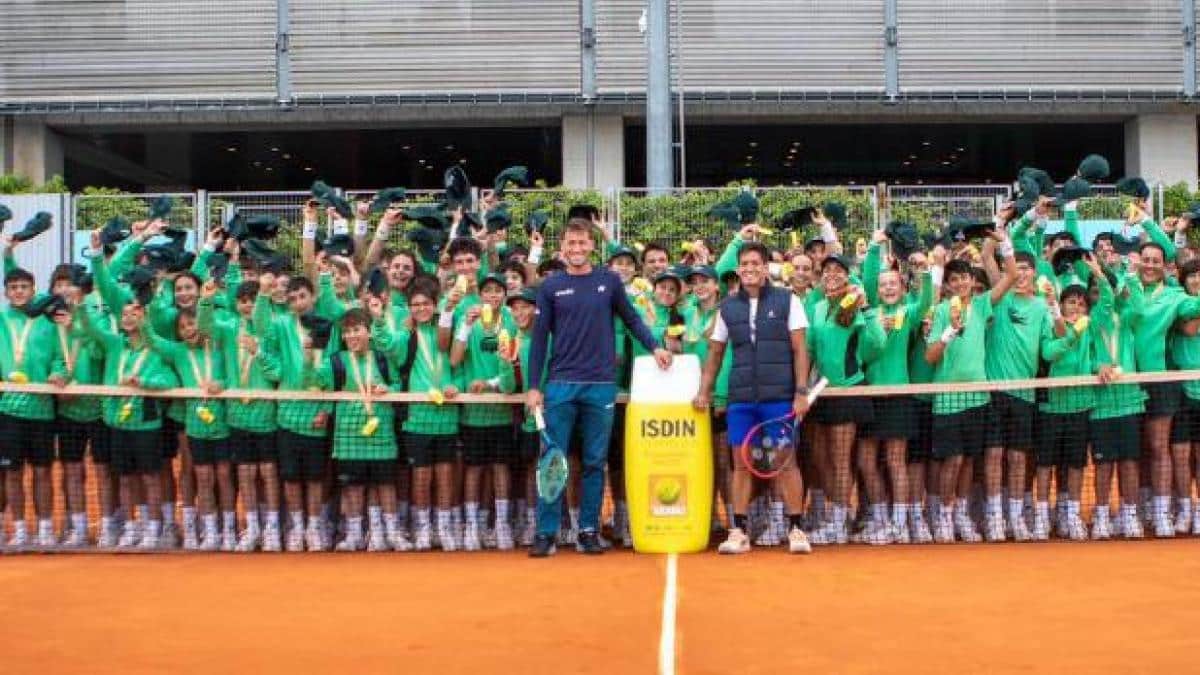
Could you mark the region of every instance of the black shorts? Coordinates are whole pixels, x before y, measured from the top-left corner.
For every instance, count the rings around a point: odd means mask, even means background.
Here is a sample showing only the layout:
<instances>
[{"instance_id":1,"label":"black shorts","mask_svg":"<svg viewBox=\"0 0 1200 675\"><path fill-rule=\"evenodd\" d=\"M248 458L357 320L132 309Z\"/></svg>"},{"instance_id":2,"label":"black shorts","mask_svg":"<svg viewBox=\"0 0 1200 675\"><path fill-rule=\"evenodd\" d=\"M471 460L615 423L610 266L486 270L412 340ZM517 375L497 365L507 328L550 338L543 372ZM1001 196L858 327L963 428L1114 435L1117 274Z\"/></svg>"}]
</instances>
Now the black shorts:
<instances>
[{"instance_id":1,"label":"black shorts","mask_svg":"<svg viewBox=\"0 0 1200 675\"><path fill-rule=\"evenodd\" d=\"M986 427L985 447L1000 447L1017 450L1028 450L1033 448L1033 429L1036 412L1035 404L1005 393L997 392L990 399L987 409L987 419L977 419L975 423Z\"/></svg>"},{"instance_id":2,"label":"black shorts","mask_svg":"<svg viewBox=\"0 0 1200 675\"><path fill-rule=\"evenodd\" d=\"M93 448L93 460L95 461L97 439L103 438L107 449L109 431L99 422L79 422L59 417L54 426L54 432L57 437L58 453L59 461L70 463L81 462L85 455L89 442ZM107 453L105 461L100 463L107 463Z\"/></svg>"},{"instance_id":3,"label":"black shorts","mask_svg":"<svg viewBox=\"0 0 1200 675\"><path fill-rule=\"evenodd\" d=\"M42 420L34 420L0 414L0 469L18 469L25 464L41 467L51 466L54 458L53 436L50 430L54 422Z\"/></svg>"},{"instance_id":4,"label":"black shorts","mask_svg":"<svg viewBox=\"0 0 1200 675\"><path fill-rule=\"evenodd\" d=\"M983 454L985 434L987 404L950 414L932 414L932 456L936 459L944 459L957 456L978 457Z\"/></svg>"},{"instance_id":5,"label":"black shorts","mask_svg":"<svg viewBox=\"0 0 1200 675\"><path fill-rule=\"evenodd\" d=\"M860 425L870 425L874 419L874 407L872 399L865 397L839 397L823 397L818 399L808 417L814 423L829 425L853 424Z\"/></svg>"},{"instance_id":6,"label":"black shorts","mask_svg":"<svg viewBox=\"0 0 1200 675\"><path fill-rule=\"evenodd\" d=\"M174 459L177 455L180 442L178 437L184 430L184 425L168 416L164 415L162 419L160 447L163 459Z\"/></svg>"},{"instance_id":7,"label":"black shorts","mask_svg":"<svg viewBox=\"0 0 1200 675\"><path fill-rule=\"evenodd\" d=\"M199 439L188 436L188 443L193 465L209 465L221 462L229 462L231 458L231 451L228 439Z\"/></svg>"},{"instance_id":8,"label":"black shorts","mask_svg":"<svg viewBox=\"0 0 1200 675\"><path fill-rule=\"evenodd\" d=\"M406 432L402 436L405 455L410 465L414 467L427 467L437 463L451 463L456 461L458 450L457 436L451 435L435 435Z\"/></svg>"},{"instance_id":9,"label":"black shorts","mask_svg":"<svg viewBox=\"0 0 1200 675\"><path fill-rule=\"evenodd\" d=\"M1092 457L1095 462L1111 462L1139 459L1141 452L1141 416L1136 414L1110 418L1089 420L1089 431L1088 436L1092 449Z\"/></svg>"},{"instance_id":10,"label":"black shorts","mask_svg":"<svg viewBox=\"0 0 1200 675\"><path fill-rule=\"evenodd\" d=\"M1051 413L1041 412L1038 417L1037 428L1036 463L1038 467L1059 466L1078 469L1086 466L1089 419L1089 412L1065 413Z\"/></svg>"},{"instance_id":11,"label":"black shorts","mask_svg":"<svg viewBox=\"0 0 1200 675\"><path fill-rule=\"evenodd\" d=\"M1174 415L1181 407L1183 395L1182 387L1179 382L1164 382L1160 383L1147 383L1142 386L1146 393L1145 412L1147 417L1169 417Z\"/></svg>"},{"instance_id":12,"label":"black shorts","mask_svg":"<svg viewBox=\"0 0 1200 675\"><path fill-rule=\"evenodd\" d=\"M388 460L337 460L336 469L337 481L342 486L392 484L396 481L396 470L397 460L390 459Z\"/></svg>"},{"instance_id":13,"label":"black shorts","mask_svg":"<svg viewBox=\"0 0 1200 675\"><path fill-rule=\"evenodd\" d=\"M464 426L460 427L464 463L471 466L479 466L491 464L504 464L511 465L515 459L513 437L513 431L511 425L481 427Z\"/></svg>"},{"instance_id":14,"label":"black shorts","mask_svg":"<svg viewBox=\"0 0 1200 675\"><path fill-rule=\"evenodd\" d=\"M308 436L280 429L277 438L277 442L280 480L287 482L320 481L324 477L326 464L329 456L329 444L324 436Z\"/></svg>"},{"instance_id":15,"label":"black shorts","mask_svg":"<svg viewBox=\"0 0 1200 675\"><path fill-rule=\"evenodd\" d=\"M109 465L112 461L112 440L113 430L105 425L97 422L91 440L91 459L94 464L100 464Z\"/></svg>"},{"instance_id":16,"label":"black shorts","mask_svg":"<svg viewBox=\"0 0 1200 675\"><path fill-rule=\"evenodd\" d=\"M541 441L539 432L535 431L529 431L519 430L517 440L517 455L521 464L525 466L535 466L540 455L541 447Z\"/></svg>"},{"instance_id":17,"label":"black shorts","mask_svg":"<svg viewBox=\"0 0 1200 675\"><path fill-rule=\"evenodd\" d=\"M728 429L727 417L723 408L719 413L715 409L711 411L710 420L712 434L715 436L726 433Z\"/></svg>"},{"instance_id":18,"label":"black shorts","mask_svg":"<svg viewBox=\"0 0 1200 675\"><path fill-rule=\"evenodd\" d=\"M874 420L865 428L865 436L880 440L910 440L916 435L916 408L914 404L914 399L908 396L884 396L874 400Z\"/></svg>"},{"instance_id":19,"label":"black shorts","mask_svg":"<svg viewBox=\"0 0 1200 675\"><path fill-rule=\"evenodd\" d=\"M619 473L623 471L625 460L625 432L626 406L618 404L614 410L613 423L608 450L607 461L610 472Z\"/></svg>"},{"instance_id":20,"label":"black shorts","mask_svg":"<svg viewBox=\"0 0 1200 675\"><path fill-rule=\"evenodd\" d=\"M255 432L233 429L229 441L233 461L239 464L252 463L272 463L278 461L278 453L276 432Z\"/></svg>"},{"instance_id":21,"label":"black shorts","mask_svg":"<svg viewBox=\"0 0 1200 675\"><path fill-rule=\"evenodd\" d=\"M159 447L161 439L161 430L148 430L140 431L113 429L111 435L112 456L111 460L112 470L119 475L133 475L156 474L162 471L163 464L162 452Z\"/></svg>"},{"instance_id":22,"label":"black shorts","mask_svg":"<svg viewBox=\"0 0 1200 675\"><path fill-rule=\"evenodd\" d=\"M1170 437L1171 443L1200 443L1200 400L1190 398L1185 396L1182 400L1180 408L1173 418Z\"/></svg>"},{"instance_id":23,"label":"black shorts","mask_svg":"<svg viewBox=\"0 0 1200 675\"><path fill-rule=\"evenodd\" d=\"M931 400L916 398L912 398L912 404L914 415L914 434L909 443L907 454L907 462L913 464L925 462L929 460L932 455L932 449L933 437L932 433L933 415L932 411L933 405Z\"/></svg>"}]
</instances>

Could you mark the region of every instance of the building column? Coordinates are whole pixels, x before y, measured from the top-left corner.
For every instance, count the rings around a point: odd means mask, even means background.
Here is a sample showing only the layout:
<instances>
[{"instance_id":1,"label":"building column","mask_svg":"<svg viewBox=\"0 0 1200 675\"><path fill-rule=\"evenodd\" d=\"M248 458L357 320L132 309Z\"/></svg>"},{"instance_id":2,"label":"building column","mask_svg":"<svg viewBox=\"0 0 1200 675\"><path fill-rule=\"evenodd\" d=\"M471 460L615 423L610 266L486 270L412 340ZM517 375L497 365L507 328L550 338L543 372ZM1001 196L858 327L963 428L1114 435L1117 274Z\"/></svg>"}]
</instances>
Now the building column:
<instances>
[{"instance_id":1,"label":"building column","mask_svg":"<svg viewBox=\"0 0 1200 675\"><path fill-rule=\"evenodd\" d=\"M591 189L623 188L625 184L625 162L624 121L620 115L608 114L563 115L561 137L563 186L575 189Z\"/></svg>"},{"instance_id":2,"label":"building column","mask_svg":"<svg viewBox=\"0 0 1200 675\"><path fill-rule=\"evenodd\" d=\"M168 182L160 184L147 184L146 189L152 192L191 191L191 136L185 133L154 133L146 135L145 156L145 164L147 168L169 178Z\"/></svg>"},{"instance_id":3,"label":"building column","mask_svg":"<svg viewBox=\"0 0 1200 675\"><path fill-rule=\"evenodd\" d=\"M35 184L41 184L49 181L52 176L64 174L64 153L62 143L57 133L35 118L18 117L13 120L11 172L29 178Z\"/></svg>"},{"instance_id":4,"label":"building column","mask_svg":"<svg viewBox=\"0 0 1200 675\"><path fill-rule=\"evenodd\" d=\"M1162 183L1169 186L1183 181L1192 190L1197 190L1199 153L1197 129L1197 116L1193 114L1149 114L1137 116L1125 123L1125 159L1126 175L1143 177L1148 183Z\"/></svg>"}]
</instances>

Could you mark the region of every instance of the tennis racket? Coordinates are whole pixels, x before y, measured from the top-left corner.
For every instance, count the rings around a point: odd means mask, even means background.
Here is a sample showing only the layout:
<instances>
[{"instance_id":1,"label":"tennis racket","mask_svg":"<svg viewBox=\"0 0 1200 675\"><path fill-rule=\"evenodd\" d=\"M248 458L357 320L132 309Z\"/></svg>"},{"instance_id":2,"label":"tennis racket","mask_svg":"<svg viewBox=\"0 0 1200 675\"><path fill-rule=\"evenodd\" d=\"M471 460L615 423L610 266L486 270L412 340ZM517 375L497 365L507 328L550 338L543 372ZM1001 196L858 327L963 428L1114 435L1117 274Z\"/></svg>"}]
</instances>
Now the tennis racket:
<instances>
[{"instance_id":1,"label":"tennis racket","mask_svg":"<svg viewBox=\"0 0 1200 675\"><path fill-rule=\"evenodd\" d=\"M778 476L794 461L800 421L793 411L783 416L763 421L751 428L744 439L739 450L739 457L750 473L756 478L768 480ZM810 407L829 383L823 376L812 388L807 397Z\"/></svg>"},{"instance_id":2,"label":"tennis racket","mask_svg":"<svg viewBox=\"0 0 1200 675\"><path fill-rule=\"evenodd\" d=\"M539 408L534 410L535 423L540 435L543 447L538 462L536 474L536 486L538 494L540 500L546 503L553 503L561 496L569 477L569 465L564 451L554 442L546 431L543 411Z\"/></svg>"}]
</instances>

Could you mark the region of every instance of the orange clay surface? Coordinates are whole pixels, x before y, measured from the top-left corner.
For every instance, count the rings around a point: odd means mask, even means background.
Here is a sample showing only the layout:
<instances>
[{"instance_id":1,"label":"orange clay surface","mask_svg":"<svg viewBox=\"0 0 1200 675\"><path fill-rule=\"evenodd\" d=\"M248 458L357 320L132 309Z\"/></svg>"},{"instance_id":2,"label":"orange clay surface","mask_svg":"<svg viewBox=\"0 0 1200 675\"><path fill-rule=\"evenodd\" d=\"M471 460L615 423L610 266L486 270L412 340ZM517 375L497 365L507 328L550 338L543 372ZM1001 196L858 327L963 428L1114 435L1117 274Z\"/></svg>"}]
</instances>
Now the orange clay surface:
<instances>
[{"instance_id":1,"label":"orange clay surface","mask_svg":"<svg viewBox=\"0 0 1200 675\"><path fill-rule=\"evenodd\" d=\"M653 673L656 668L665 557L612 553L593 559L563 551L551 561L528 560L523 554L207 555L203 554L0 556L0 671L4 673L322 672L335 673ZM679 557L678 673L883 672L1192 672L1200 640L1195 618L1200 599L1200 540L1166 542L821 549L808 558L761 550L733 560L711 553Z\"/></svg>"}]
</instances>

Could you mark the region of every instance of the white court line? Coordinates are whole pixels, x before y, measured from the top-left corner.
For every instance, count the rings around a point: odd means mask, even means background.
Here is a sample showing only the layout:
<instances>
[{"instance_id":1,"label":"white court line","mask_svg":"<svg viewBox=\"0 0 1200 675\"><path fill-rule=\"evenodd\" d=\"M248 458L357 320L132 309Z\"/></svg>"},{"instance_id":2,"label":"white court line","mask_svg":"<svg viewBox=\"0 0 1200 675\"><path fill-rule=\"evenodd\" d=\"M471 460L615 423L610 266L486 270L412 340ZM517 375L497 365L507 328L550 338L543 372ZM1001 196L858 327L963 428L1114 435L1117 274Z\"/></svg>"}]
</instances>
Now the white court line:
<instances>
[{"instance_id":1,"label":"white court line","mask_svg":"<svg viewBox=\"0 0 1200 675\"><path fill-rule=\"evenodd\" d=\"M677 570L678 553L667 553L666 568L662 607L662 619L660 635L658 667L659 675L675 675L676 642Z\"/></svg>"}]
</instances>

